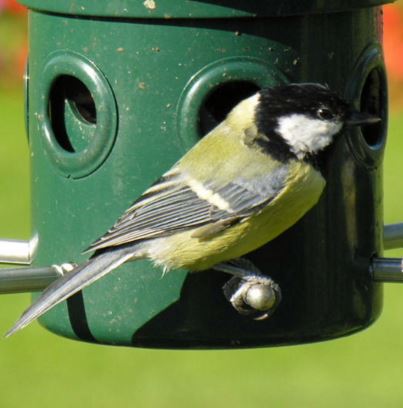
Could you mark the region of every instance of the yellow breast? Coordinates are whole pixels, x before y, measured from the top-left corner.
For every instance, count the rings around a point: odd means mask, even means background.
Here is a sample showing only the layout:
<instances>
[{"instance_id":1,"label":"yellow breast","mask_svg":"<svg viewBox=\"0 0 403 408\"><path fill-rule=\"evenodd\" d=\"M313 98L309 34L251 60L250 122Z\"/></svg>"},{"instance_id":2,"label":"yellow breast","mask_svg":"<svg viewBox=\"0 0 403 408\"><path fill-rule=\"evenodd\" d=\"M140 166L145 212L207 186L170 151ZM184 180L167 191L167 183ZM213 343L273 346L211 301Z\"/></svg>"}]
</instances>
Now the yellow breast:
<instances>
[{"instance_id":1,"label":"yellow breast","mask_svg":"<svg viewBox=\"0 0 403 408\"><path fill-rule=\"evenodd\" d=\"M182 232L159 240L158 249L152 257L155 263L169 269L185 268L195 271L205 270L218 263L239 257L258 248L276 237L298 221L304 214L316 204L325 186L325 181L319 172L307 163L295 161L289 165L294 167L291 171L285 187L262 211L228 228L207 239L199 239L195 230Z\"/></svg>"}]
</instances>

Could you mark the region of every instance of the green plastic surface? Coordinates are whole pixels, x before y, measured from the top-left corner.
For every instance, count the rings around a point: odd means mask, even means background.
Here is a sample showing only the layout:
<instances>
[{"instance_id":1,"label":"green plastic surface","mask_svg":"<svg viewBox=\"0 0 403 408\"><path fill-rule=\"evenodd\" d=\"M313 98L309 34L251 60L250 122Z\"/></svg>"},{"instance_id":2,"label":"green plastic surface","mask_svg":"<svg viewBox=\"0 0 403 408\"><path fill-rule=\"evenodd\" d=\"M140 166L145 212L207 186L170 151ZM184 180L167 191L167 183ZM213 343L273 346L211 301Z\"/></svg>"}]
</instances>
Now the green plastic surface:
<instances>
[{"instance_id":1,"label":"green plastic surface","mask_svg":"<svg viewBox=\"0 0 403 408\"><path fill-rule=\"evenodd\" d=\"M182 0L178 1L148 0L114 0L103 1L85 0L77 1L65 0L61 1L47 0L23 0L22 3L32 9L55 13L75 15L132 18L132 17L169 19L174 18L230 18L264 16L290 16L322 13L339 12L381 5L392 2L387 0L334 0L326 2L322 0L284 0L280 1L266 0L221 0L217 1L209 0Z\"/></svg>"},{"instance_id":2,"label":"green plastic surface","mask_svg":"<svg viewBox=\"0 0 403 408\"><path fill-rule=\"evenodd\" d=\"M285 18L178 20L146 20L79 17L84 13L115 16L122 15L127 4L128 15L148 16L142 2L109 2L103 9L100 2L64 2L30 1L30 39L28 123L32 156L33 226L40 239L35 265L83 261L86 257L80 254L89 244L105 232L131 203L198 140L202 129L209 128L229 107L259 87L290 81L324 82L357 105L369 72L378 71L380 94L385 95L384 72L379 41L381 22L380 9L371 7L342 13L316 14ZM370 256L381 253L382 211L381 165L385 136L380 130L378 140L371 147L357 129L353 145L341 138L326 167L329 185L318 206L296 226L272 243L251 255L254 262L280 284L284 299L272 319L260 323L241 316L225 300L221 289L228 276L214 272L191 274L179 270L162 277L162 272L144 261L127 264L89 287L80 295L52 310L40 321L51 330L68 337L111 344L169 347L240 347L295 343L333 338L360 330L372 323L381 312L382 286L372 283L368 271ZM169 11L177 16L207 16L212 7L225 12L214 16L255 14L244 2L204 2L182 1ZM293 10L324 11L323 2L302 2ZM286 14L290 2L282 2L284 10L266 1L267 12ZM208 120L203 111L214 112L218 109L221 114ZM156 0L158 14L169 8ZM357 2L353 5L372 5L376 2ZM335 2L347 8L346 2Z\"/></svg>"}]
</instances>

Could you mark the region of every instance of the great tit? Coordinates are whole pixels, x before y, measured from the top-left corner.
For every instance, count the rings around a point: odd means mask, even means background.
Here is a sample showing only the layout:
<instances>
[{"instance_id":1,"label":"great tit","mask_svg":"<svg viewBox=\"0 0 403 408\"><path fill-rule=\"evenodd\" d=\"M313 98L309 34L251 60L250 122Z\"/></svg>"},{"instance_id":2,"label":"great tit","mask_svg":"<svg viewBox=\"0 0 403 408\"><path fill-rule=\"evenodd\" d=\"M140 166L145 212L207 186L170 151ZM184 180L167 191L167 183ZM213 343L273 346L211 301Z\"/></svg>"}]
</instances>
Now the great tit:
<instances>
[{"instance_id":1,"label":"great tit","mask_svg":"<svg viewBox=\"0 0 403 408\"><path fill-rule=\"evenodd\" d=\"M380 120L366 114L351 111L348 104L323 85L311 83L281 85L261 90L235 106L223 121L205 136L132 204L107 233L94 242L86 251L94 251L90 259L49 285L33 305L28 308L7 335L15 333L56 305L126 262L144 258L149 259L165 272L179 268L185 268L191 271L202 271L239 257L262 246L289 228L317 203L325 186L325 180L317 164L317 156L333 142L345 125L363 125Z\"/></svg>"}]
</instances>

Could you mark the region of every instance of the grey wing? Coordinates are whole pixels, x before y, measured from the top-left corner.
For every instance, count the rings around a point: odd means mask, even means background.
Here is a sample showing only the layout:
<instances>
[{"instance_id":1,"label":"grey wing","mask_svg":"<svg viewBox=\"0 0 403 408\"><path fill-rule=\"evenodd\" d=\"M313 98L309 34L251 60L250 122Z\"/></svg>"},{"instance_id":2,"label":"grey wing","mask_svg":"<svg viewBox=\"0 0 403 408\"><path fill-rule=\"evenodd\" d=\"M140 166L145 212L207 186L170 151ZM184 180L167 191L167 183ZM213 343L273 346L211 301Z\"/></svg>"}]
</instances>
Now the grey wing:
<instances>
[{"instance_id":1,"label":"grey wing","mask_svg":"<svg viewBox=\"0 0 403 408\"><path fill-rule=\"evenodd\" d=\"M275 198L284 186L288 173L286 166L279 166L275 171L267 175L251 180L245 180L241 177L223 186L218 186L216 182L212 181L196 185L187 182L186 178L172 171L167 173L142 195L123 215L109 231L90 246L87 251L128 244L147 239L169 235L179 230L185 230L221 222L229 225L251 215Z\"/></svg>"}]
</instances>

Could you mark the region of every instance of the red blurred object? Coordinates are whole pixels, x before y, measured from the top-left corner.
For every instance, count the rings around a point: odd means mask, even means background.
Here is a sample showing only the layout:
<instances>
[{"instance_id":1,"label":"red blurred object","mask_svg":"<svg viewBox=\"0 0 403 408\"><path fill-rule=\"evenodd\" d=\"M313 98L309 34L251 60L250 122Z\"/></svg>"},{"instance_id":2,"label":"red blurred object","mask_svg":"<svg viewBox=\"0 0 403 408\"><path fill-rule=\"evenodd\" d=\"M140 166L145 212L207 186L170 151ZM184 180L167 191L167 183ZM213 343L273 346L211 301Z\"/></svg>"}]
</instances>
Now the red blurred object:
<instances>
[{"instance_id":1,"label":"red blurred object","mask_svg":"<svg viewBox=\"0 0 403 408\"><path fill-rule=\"evenodd\" d=\"M17 63L18 73L21 78L23 76L25 72L28 55L28 43L27 40L21 48L17 56Z\"/></svg>"},{"instance_id":2,"label":"red blurred object","mask_svg":"<svg viewBox=\"0 0 403 408\"><path fill-rule=\"evenodd\" d=\"M403 8L401 4L398 7L398 3L388 5L383 7L384 17L384 35L383 42L385 58L385 62L388 76L388 82L390 105L391 109L399 110L403 109Z\"/></svg>"},{"instance_id":3,"label":"red blurred object","mask_svg":"<svg viewBox=\"0 0 403 408\"><path fill-rule=\"evenodd\" d=\"M0 38L0 87L12 87L21 81L25 68L27 56L27 27L26 23L27 19L27 8L21 5L15 0L0 0L0 24L4 24L5 37Z\"/></svg>"},{"instance_id":4,"label":"red blurred object","mask_svg":"<svg viewBox=\"0 0 403 408\"><path fill-rule=\"evenodd\" d=\"M403 81L403 9L395 4L386 6L383 8L384 16L384 46L385 60L390 80L398 80Z\"/></svg>"},{"instance_id":5,"label":"red blurred object","mask_svg":"<svg viewBox=\"0 0 403 408\"><path fill-rule=\"evenodd\" d=\"M25 6L23 6L20 4L15 0L5 0L5 9L12 13L17 14L26 14L27 10Z\"/></svg>"}]
</instances>

